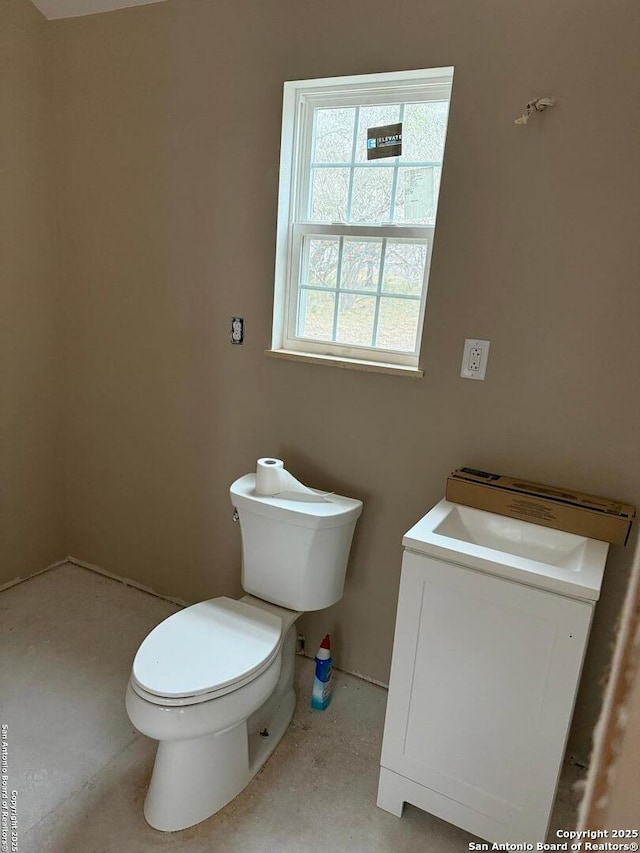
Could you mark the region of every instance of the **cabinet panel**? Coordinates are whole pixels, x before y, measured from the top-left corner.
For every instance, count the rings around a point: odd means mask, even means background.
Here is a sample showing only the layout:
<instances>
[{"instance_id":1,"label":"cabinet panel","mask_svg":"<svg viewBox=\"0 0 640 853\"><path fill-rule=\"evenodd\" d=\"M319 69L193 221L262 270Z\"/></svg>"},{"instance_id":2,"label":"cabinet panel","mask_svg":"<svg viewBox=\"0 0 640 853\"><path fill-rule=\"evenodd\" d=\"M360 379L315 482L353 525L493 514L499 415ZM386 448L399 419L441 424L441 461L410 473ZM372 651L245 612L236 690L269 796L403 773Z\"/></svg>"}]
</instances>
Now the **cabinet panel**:
<instances>
[{"instance_id":1,"label":"cabinet panel","mask_svg":"<svg viewBox=\"0 0 640 853\"><path fill-rule=\"evenodd\" d=\"M381 765L510 829L506 835L513 840L543 840L551 809L593 609L593 605L405 551L403 565Z\"/></svg>"}]
</instances>

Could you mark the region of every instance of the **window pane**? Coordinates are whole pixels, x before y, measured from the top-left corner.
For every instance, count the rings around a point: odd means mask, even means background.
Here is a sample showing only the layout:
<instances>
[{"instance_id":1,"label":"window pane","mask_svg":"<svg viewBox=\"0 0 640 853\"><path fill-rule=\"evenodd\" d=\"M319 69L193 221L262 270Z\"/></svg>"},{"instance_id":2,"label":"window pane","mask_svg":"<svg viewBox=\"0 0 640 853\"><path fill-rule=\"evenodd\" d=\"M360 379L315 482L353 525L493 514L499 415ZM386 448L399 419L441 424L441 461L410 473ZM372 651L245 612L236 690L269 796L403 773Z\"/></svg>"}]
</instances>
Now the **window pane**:
<instances>
[{"instance_id":1,"label":"window pane","mask_svg":"<svg viewBox=\"0 0 640 853\"><path fill-rule=\"evenodd\" d=\"M385 292L419 296L422 290L427 254L427 245L423 242L417 242L394 240L388 239L386 247L382 290Z\"/></svg>"},{"instance_id":2,"label":"window pane","mask_svg":"<svg viewBox=\"0 0 640 853\"><path fill-rule=\"evenodd\" d=\"M393 176L393 169L378 167L356 167L354 171L353 191L351 209L350 222L359 223L370 223L377 224L390 221L390 211Z\"/></svg>"},{"instance_id":3,"label":"window pane","mask_svg":"<svg viewBox=\"0 0 640 853\"><path fill-rule=\"evenodd\" d=\"M335 109L316 109L315 114L314 144L313 161L322 163L333 162L351 163L355 117L355 107Z\"/></svg>"},{"instance_id":4,"label":"window pane","mask_svg":"<svg viewBox=\"0 0 640 853\"><path fill-rule=\"evenodd\" d=\"M288 82L285 87L281 189L278 205L279 236L287 234L277 245L277 269L278 315L274 315L274 342L301 352L331 353L349 360L357 352L368 352L371 359L412 366L417 363L415 342L422 336L421 315L439 192L452 74L443 68L381 75L374 84L369 76ZM403 154L367 161L367 134L371 129L403 122ZM443 101L420 100L440 97Z\"/></svg>"},{"instance_id":5,"label":"window pane","mask_svg":"<svg viewBox=\"0 0 640 853\"><path fill-rule=\"evenodd\" d=\"M410 300L390 297L386 298L382 297L380 301L376 346L406 352L415 352L416 346L420 304L419 300Z\"/></svg>"},{"instance_id":6,"label":"window pane","mask_svg":"<svg viewBox=\"0 0 640 853\"><path fill-rule=\"evenodd\" d=\"M305 238L305 249L308 244L308 254L306 258L307 267L303 272L303 281L307 284L315 287L319 286L333 288L337 287L337 271L339 242L337 238Z\"/></svg>"},{"instance_id":7,"label":"window pane","mask_svg":"<svg viewBox=\"0 0 640 853\"><path fill-rule=\"evenodd\" d=\"M341 272L341 287L347 289L377 291L379 278L382 243L382 239L364 239L360 240L344 238Z\"/></svg>"},{"instance_id":8,"label":"window pane","mask_svg":"<svg viewBox=\"0 0 640 853\"><path fill-rule=\"evenodd\" d=\"M348 345L358 345L371 346L376 298L372 296L365 296L349 294L341 294L339 298L338 320L336 342Z\"/></svg>"},{"instance_id":9,"label":"window pane","mask_svg":"<svg viewBox=\"0 0 640 853\"><path fill-rule=\"evenodd\" d=\"M448 102L431 102L427 103L406 104L403 119L403 151L401 161L407 161L418 162L431 161L441 162L443 158L448 111Z\"/></svg>"},{"instance_id":10,"label":"window pane","mask_svg":"<svg viewBox=\"0 0 640 853\"><path fill-rule=\"evenodd\" d=\"M349 168L332 168L318 168L312 170L311 209L311 221L329 222L346 220L346 215L349 179Z\"/></svg>"},{"instance_id":11,"label":"window pane","mask_svg":"<svg viewBox=\"0 0 640 853\"><path fill-rule=\"evenodd\" d=\"M317 340L325 340L330 341L332 338L334 307L335 296L333 292L327 293L299 289L299 305L297 329L296 335Z\"/></svg>"},{"instance_id":12,"label":"window pane","mask_svg":"<svg viewBox=\"0 0 640 853\"><path fill-rule=\"evenodd\" d=\"M437 197L435 174L435 169L428 167L401 167L399 170L394 217L394 222L398 224L418 224L435 225Z\"/></svg>"},{"instance_id":13,"label":"window pane","mask_svg":"<svg viewBox=\"0 0 640 853\"><path fill-rule=\"evenodd\" d=\"M370 106L362 106L360 110L356 146L356 154L355 158L356 162L367 162L367 150L366 146L367 134L367 129L399 122L400 107L397 103L388 105ZM397 158L389 158L388 162L396 162Z\"/></svg>"}]
</instances>

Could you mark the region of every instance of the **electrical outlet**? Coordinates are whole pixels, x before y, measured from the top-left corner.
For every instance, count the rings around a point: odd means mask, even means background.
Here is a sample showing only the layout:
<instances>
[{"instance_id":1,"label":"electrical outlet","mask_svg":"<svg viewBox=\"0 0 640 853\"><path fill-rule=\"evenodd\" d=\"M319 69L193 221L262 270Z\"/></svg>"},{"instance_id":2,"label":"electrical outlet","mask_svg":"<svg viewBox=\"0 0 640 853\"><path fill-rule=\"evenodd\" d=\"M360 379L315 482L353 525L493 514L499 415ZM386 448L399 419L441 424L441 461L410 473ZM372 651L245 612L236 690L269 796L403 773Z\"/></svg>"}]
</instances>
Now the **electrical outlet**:
<instances>
[{"instance_id":1,"label":"electrical outlet","mask_svg":"<svg viewBox=\"0 0 640 853\"><path fill-rule=\"evenodd\" d=\"M469 356L468 365L468 370L476 372L480 370L482 355L482 348L477 346L471 347Z\"/></svg>"},{"instance_id":2,"label":"electrical outlet","mask_svg":"<svg viewBox=\"0 0 640 853\"><path fill-rule=\"evenodd\" d=\"M470 339L466 339L464 347L460 377L471 379L484 380L486 371L490 342L485 340Z\"/></svg>"}]
</instances>

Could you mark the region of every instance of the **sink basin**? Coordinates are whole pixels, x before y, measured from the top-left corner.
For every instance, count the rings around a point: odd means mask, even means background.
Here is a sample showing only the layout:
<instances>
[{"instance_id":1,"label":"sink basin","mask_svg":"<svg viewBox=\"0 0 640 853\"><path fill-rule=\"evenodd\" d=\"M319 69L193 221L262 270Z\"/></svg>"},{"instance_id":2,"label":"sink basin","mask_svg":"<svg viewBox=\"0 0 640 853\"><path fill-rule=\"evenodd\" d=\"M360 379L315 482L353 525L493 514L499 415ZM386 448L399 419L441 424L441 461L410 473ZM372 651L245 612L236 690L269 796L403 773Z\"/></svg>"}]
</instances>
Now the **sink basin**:
<instances>
[{"instance_id":1,"label":"sink basin","mask_svg":"<svg viewBox=\"0 0 640 853\"><path fill-rule=\"evenodd\" d=\"M573 571L579 571L584 559L588 540L582 537L538 525L460 505L453 504L443 520L434 527L434 533L455 540L459 540L550 565L561 566Z\"/></svg>"},{"instance_id":2,"label":"sink basin","mask_svg":"<svg viewBox=\"0 0 640 853\"><path fill-rule=\"evenodd\" d=\"M404 536L403 543L406 548L523 583L574 597L598 600L608 549L607 543L543 526L449 502L443 499Z\"/></svg>"}]
</instances>

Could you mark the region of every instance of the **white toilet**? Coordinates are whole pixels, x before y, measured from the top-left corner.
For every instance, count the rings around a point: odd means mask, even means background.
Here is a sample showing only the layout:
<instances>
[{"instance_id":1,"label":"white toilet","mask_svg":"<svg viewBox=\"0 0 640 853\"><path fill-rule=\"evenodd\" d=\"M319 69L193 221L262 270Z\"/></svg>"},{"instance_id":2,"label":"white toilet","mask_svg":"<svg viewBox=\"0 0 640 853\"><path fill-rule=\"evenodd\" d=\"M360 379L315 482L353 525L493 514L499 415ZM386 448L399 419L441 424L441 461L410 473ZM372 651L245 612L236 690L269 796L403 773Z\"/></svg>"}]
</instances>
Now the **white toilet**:
<instances>
[{"instance_id":1,"label":"white toilet","mask_svg":"<svg viewBox=\"0 0 640 853\"><path fill-rule=\"evenodd\" d=\"M242 791L275 748L291 720L295 705L294 687L295 621L302 612L326 608L341 599L353 532L362 508L361 501L330 494L323 503L256 495L255 474L247 474L233 483L230 490L232 502L238 513L242 537L242 586L249 594L238 600L221 597L190 606L166 619L147 636L136 654L126 694L126 707L130 720L140 732L159 741L153 772L144 806L144 817L152 827L165 831L182 830L211 816Z\"/></svg>"}]
</instances>

